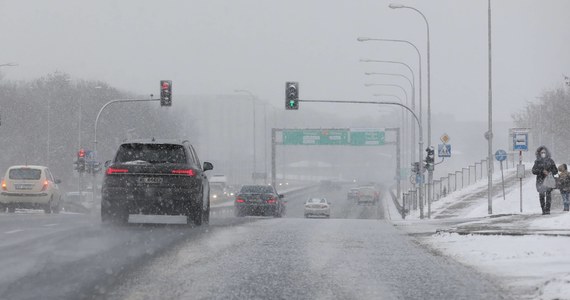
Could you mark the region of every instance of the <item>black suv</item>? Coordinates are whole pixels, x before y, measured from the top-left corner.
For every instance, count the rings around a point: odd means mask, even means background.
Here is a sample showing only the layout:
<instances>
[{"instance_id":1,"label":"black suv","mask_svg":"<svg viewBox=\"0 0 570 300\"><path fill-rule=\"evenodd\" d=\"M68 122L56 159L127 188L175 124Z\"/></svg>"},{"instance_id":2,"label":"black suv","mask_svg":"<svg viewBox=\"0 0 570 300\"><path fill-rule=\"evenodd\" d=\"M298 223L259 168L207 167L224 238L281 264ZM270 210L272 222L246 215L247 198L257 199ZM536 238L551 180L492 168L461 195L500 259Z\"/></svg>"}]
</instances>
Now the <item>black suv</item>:
<instances>
[{"instance_id":1,"label":"black suv","mask_svg":"<svg viewBox=\"0 0 570 300\"><path fill-rule=\"evenodd\" d=\"M103 222L110 222L127 223L130 214L157 215L183 215L188 217L188 224L193 223L199 225L209 222L210 203L209 198L209 183L205 171L213 169L213 165L206 161L202 166L192 145L187 141L158 140L152 139L127 141L120 146L113 161L108 161L102 187L101 216Z\"/></svg>"},{"instance_id":2,"label":"black suv","mask_svg":"<svg viewBox=\"0 0 570 300\"><path fill-rule=\"evenodd\" d=\"M236 216L241 217L247 215L254 215L258 214L263 215L271 215L276 217L280 217L285 214L286 205L285 207L284 195L278 194L274 187L269 185L244 185L236 197L234 204Z\"/></svg>"}]
</instances>

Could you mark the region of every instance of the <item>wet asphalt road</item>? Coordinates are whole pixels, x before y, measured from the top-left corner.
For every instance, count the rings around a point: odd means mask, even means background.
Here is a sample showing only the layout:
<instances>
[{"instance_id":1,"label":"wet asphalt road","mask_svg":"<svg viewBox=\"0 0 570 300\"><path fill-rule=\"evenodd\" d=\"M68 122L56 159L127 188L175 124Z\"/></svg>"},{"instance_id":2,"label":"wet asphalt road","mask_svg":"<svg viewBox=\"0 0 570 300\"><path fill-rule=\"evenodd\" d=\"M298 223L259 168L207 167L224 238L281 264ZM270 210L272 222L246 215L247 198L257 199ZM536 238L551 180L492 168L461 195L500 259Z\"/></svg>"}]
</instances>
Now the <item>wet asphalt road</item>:
<instances>
[{"instance_id":1,"label":"wet asphalt road","mask_svg":"<svg viewBox=\"0 0 570 300\"><path fill-rule=\"evenodd\" d=\"M503 292L489 279L451 260L432 253L419 246L409 237L384 220L385 211L382 204L375 206L359 206L346 200L346 189L338 191L317 191L288 199L287 217L278 219L257 217L236 218L232 217L213 217L209 227L189 228L185 226L102 226L96 217L70 214L46 215L34 213L0 214L0 299L503 299ZM333 203L331 219L303 219L303 204L308 196L326 196Z\"/></svg>"}]
</instances>

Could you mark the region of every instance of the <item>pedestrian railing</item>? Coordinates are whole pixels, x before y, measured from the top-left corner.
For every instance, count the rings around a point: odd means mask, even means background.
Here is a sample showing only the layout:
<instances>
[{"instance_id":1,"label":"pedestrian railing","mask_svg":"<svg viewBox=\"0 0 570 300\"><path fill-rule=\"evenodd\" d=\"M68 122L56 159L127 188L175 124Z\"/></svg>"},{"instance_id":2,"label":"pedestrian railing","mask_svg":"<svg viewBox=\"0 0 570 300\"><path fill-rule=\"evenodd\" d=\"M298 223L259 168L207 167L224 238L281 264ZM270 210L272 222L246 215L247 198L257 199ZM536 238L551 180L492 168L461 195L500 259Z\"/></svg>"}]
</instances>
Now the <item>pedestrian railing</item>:
<instances>
[{"instance_id":1,"label":"pedestrian railing","mask_svg":"<svg viewBox=\"0 0 570 300\"><path fill-rule=\"evenodd\" d=\"M454 172L450 172L445 176L433 180L432 187L432 201L437 201L444 197L446 197L449 193L461 190L484 179L486 179L488 175L488 159L483 159L473 163ZM419 208L418 199L417 187L413 187L402 195L403 206L407 211L416 210ZM513 153L509 153L509 157L506 161L506 169L517 167L516 166ZM427 206L428 194L428 183L423 183L423 201Z\"/></svg>"}]
</instances>

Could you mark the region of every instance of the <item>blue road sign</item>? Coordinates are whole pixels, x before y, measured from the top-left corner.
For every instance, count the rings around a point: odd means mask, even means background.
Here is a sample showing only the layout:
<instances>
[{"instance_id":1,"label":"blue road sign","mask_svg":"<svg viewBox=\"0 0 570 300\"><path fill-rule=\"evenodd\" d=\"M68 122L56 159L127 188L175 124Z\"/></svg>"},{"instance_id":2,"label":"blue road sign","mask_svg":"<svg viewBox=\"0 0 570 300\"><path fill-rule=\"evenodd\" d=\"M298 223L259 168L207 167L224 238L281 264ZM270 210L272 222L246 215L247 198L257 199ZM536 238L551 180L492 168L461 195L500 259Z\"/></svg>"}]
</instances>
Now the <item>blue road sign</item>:
<instances>
[{"instance_id":1,"label":"blue road sign","mask_svg":"<svg viewBox=\"0 0 570 300\"><path fill-rule=\"evenodd\" d=\"M507 152L504 150L500 149L495 152L495 157L497 161L503 161L507 159Z\"/></svg>"},{"instance_id":2,"label":"blue road sign","mask_svg":"<svg viewBox=\"0 0 570 300\"><path fill-rule=\"evenodd\" d=\"M439 144L438 147L438 157L451 157L451 145L449 144Z\"/></svg>"},{"instance_id":3,"label":"blue road sign","mask_svg":"<svg viewBox=\"0 0 570 300\"><path fill-rule=\"evenodd\" d=\"M425 182L424 177L422 174L417 174L416 177L416 184L423 184Z\"/></svg>"},{"instance_id":4,"label":"blue road sign","mask_svg":"<svg viewBox=\"0 0 570 300\"><path fill-rule=\"evenodd\" d=\"M528 133L519 133L515 132L513 135L513 150L516 151L528 151Z\"/></svg>"},{"instance_id":5,"label":"blue road sign","mask_svg":"<svg viewBox=\"0 0 570 300\"><path fill-rule=\"evenodd\" d=\"M86 150L85 153L85 157L87 161L94 161L95 157L95 155L94 151L88 150Z\"/></svg>"}]
</instances>

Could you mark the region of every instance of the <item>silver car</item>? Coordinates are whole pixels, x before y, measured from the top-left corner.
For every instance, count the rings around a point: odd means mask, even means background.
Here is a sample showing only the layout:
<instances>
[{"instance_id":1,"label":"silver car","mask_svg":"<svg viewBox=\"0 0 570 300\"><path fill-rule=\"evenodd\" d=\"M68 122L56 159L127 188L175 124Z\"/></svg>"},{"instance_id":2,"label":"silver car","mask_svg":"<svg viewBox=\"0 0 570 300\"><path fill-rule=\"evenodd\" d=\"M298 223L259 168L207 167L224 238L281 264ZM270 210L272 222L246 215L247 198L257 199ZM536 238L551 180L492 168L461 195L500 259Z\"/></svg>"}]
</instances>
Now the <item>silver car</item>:
<instances>
[{"instance_id":1,"label":"silver car","mask_svg":"<svg viewBox=\"0 0 570 300\"><path fill-rule=\"evenodd\" d=\"M329 218L330 216L330 202L328 202L326 198L309 198L306 202L304 208L304 214L305 218L307 218L311 216L323 216Z\"/></svg>"}]
</instances>

